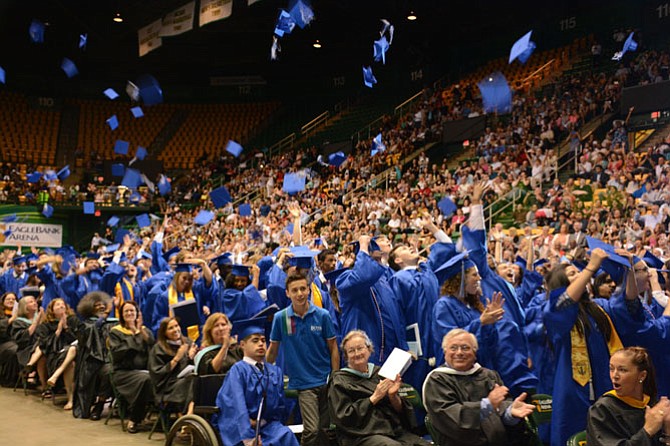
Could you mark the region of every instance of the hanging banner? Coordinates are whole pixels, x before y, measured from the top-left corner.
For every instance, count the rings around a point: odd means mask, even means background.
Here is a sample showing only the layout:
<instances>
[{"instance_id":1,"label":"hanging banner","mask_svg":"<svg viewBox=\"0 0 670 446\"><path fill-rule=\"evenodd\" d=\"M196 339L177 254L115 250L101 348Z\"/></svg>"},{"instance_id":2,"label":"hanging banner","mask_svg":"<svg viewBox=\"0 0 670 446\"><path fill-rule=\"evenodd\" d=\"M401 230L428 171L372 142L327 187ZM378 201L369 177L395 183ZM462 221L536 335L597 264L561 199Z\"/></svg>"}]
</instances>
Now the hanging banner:
<instances>
[{"instance_id":1,"label":"hanging banner","mask_svg":"<svg viewBox=\"0 0 670 446\"><path fill-rule=\"evenodd\" d=\"M199 27L209 23L229 17L232 13L232 0L201 0L200 4L199 21Z\"/></svg>"},{"instance_id":2,"label":"hanging banner","mask_svg":"<svg viewBox=\"0 0 670 446\"><path fill-rule=\"evenodd\" d=\"M162 27L162 20L159 19L154 22L139 30L138 32L139 56L141 57L153 50L160 47L162 44L162 40L160 36L160 32Z\"/></svg>"},{"instance_id":3,"label":"hanging banner","mask_svg":"<svg viewBox=\"0 0 670 446\"><path fill-rule=\"evenodd\" d=\"M57 248L62 246L63 230L62 225L50 224L10 223L0 223L0 246L21 246L50 247Z\"/></svg>"},{"instance_id":4,"label":"hanging banner","mask_svg":"<svg viewBox=\"0 0 670 446\"><path fill-rule=\"evenodd\" d=\"M165 15L162 20L162 27L160 31L160 36L163 37L179 35L193 29L193 24L195 5L195 1L193 1Z\"/></svg>"}]
</instances>

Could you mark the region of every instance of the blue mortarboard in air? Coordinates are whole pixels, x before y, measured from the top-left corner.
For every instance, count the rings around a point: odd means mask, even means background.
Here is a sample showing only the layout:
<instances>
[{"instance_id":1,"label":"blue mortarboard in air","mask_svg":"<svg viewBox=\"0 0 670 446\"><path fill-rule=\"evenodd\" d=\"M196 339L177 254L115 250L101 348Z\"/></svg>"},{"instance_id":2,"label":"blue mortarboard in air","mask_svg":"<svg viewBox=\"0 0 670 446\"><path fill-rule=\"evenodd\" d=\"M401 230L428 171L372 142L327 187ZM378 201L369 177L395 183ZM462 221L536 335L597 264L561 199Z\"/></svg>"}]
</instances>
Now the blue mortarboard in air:
<instances>
[{"instance_id":1,"label":"blue mortarboard in air","mask_svg":"<svg viewBox=\"0 0 670 446\"><path fill-rule=\"evenodd\" d=\"M288 12L284 10L280 10L280 12L276 23L274 32L277 36L282 37L286 34L290 34L293 30L295 26L295 22L291 16Z\"/></svg>"},{"instance_id":2,"label":"blue mortarboard in air","mask_svg":"<svg viewBox=\"0 0 670 446\"><path fill-rule=\"evenodd\" d=\"M47 169L43 175L43 178L47 181L54 181L58 179L57 173L54 170L50 169L48 171Z\"/></svg>"},{"instance_id":3,"label":"blue mortarboard in air","mask_svg":"<svg viewBox=\"0 0 670 446\"><path fill-rule=\"evenodd\" d=\"M136 190L132 192L129 198L129 201L133 203L137 203L140 201L141 201L142 196L140 195L138 191L137 192Z\"/></svg>"},{"instance_id":4,"label":"blue mortarboard in air","mask_svg":"<svg viewBox=\"0 0 670 446\"><path fill-rule=\"evenodd\" d=\"M374 239L371 239L368 248L368 252L370 253L381 250L381 249ZM349 244L353 246L354 254L356 254L357 255L360 250L360 243L359 241L354 241Z\"/></svg>"},{"instance_id":5,"label":"blue mortarboard in air","mask_svg":"<svg viewBox=\"0 0 670 446\"><path fill-rule=\"evenodd\" d=\"M87 35L85 32L84 34L80 34L79 39L79 49L86 49L87 43Z\"/></svg>"},{"instance_id":6,"label":"blue mortarboard in air","mask_svg":"<svg viewBox=\"0 0 670 446\"><path fill-rule=\"evenodd\" d=\"M115 233L114 242L118 243L122 243L125 235L130 233L131 232L127 229L122 228L118 228Z\"/></svg>"},{"instance_id":7,"label":"blue mortarboard in air","mask_svg":"<svg viewBox=\"0 0 670 446\"><path fill-rule=\"evenodd\" d=\"M266 330L265 327L267 320L267 316L258 317L258 318L233 321L232 324L231 334L237 335L238 342L244 340L250 336L256 334L260 334L265 335Z\"/></svg>"},{"instance_id":8,"label":"blue mortarboard in air","mask_svg":"<svg viewBox=\"0 0 670 446\"><path fill-rule=\"evenodd\" d=\"M141 214L136 216L135 218L137 223L140 228L148 227L152 225L151 224L150 217L145 213L146 214Z\"/></svg>"},{"instance_id":9,"label":"blue mortarboard in air","mask_svg":"<svg viewBox=\"0 0 670 446\"><path fill-rule=\"evenodd\" d=\"M158 188L160 195L164 196L165 195L171 192L171 185L169 179L168 181L168 177L163 174L161 174L158 183Z\"/></svg>"},{"instance_id":10,"label":"blue mortarboard in air","mask_svg":"<svg viewBox=\"0 0 670 446\"><path fill-rule=\"evenodd\" d=\"M11 223L17 221L18 218L16 214L12 214L3 217L2 220L5 223Z\"/></svg>"},{"instance_id":11,"label":"blue mortarboard in air","mask_svg":"<svg viewBox=\"0 0 670 446\"><path fill-rule=\"evenodd\" d=\"M5 84L6 82L6 75L5 71L1 66L0 69L0 83Z\"/></svg>"},{"instance_id":12,"label":"blue mortarboard in air","mask_svg":"<svg viewBox=\"0 0 670 446\"><path fill-rule=\"evenodd\" d=\"M385 36L382 36L378 41L374 41L373 48L373 53L374 61L378 62L381 61L385 64L385 54L389 48L389 43Z\"/></svg>"},{"instance_id":13,"label":"blue mortarboard in air","mask_svg":"<svg viewBox=\"0 0 670 446\"><path fill-rule=\"evenodd\" d=\"M482 96L484 111L487 113L507 113L511 111L512 107L512 92L503 74L499 72L495 72L482 80L478 84Z\"/></svg>"},{"instance_id":14,"label":"blue mortarboard in air","mask_svg":"<svg viewBox=\"0 0 670 446\"><path fill-rule=\"evenodd\" d=\"M236 158L239 157L243 150L243 147L238 143L232 140L229 140L226 146L225 150Z\"/></svg>"},{"instance_id":15,"label":"blue mortarboard in air","mask_svg":"<svg viewBox=\"0 0 670 446\"><path fill-rule=\"evenodd\" d=\"M246 203L239 205L239 215L242 216L251 216L252 214L252 209L250 204Z\"/></svg>"},{"instance_id":16,"label":"blue mortarboard in air","mask_svg":"<svg viewBox=\"0 0 670 446\"><path fill-rule=\"evenodd\" d=\"M107 119L106 122L112 131L117 129L119 125L118 119L116 115L113 115ZM116 151L116 146L115 149Z\"/></svg>"},{"instance_id":17,"label":"blue mortarboard in air","mask_svg":"<svg viewBox=\"0 0 670 446\"><path fill-rule=\"evenodd\" d=\"M631 32L625 42L623 46L621 51L616 53L612 58L612 60L620 60L626 52L630 51L632 52L636 51L638 46L637 42L633 40L634 32Z\"/></svg>"},{"instance_id":18,"label":"blue mortarboard in air","mask_svg":"<svg viewBox=\"0 0 670 446\"><path fill-rule=\"evenodd\" d=\"M371 147L371 156L375 156L376 154L384 152L386 149L386 147L382 140L382 134L380 133L372 140Z\"/></svg>"},{"instance_id":19,"label":"blue mortarboard in air","mask_svg":"<svg viewBox=\"0 0 670 446\"><path fill-rule=\"evenodd\" d=\"M111 88L108 88L103 91L103 93L104 95L111 100L113 100L119 97L119 95L115 90Z\"/></svg>"},{"instance_id":20,"label":"blue mortarboard in air","mask_svg":"<svg viewBox=\"0 0 670 446\"><path fill-rule=\"evenodd\" d=\"M192 273L193 271L193 265L189 263L179 263L175 265L175 273Z\"/></svg>"},{"instance_id":21,"label":"blue mortarboard in air","mask_svg":"<svg viewBox=\"0 0 670 446\"><path fill-rule=\"evenodd\" d=\"M141 146L138 146L136 151L135 158L141 161L145 159L147 155L147 149Z\"/></svg>"},{"instance_id":22,"label":"blue mortarboard in air","mask_svg":"<svg viewBox=\"0 0 670 446\"><path fill-rule=\"evenodd\" d=\"M374 84L378 83L377 82L376 78L375 78L371 67L367 66L369 67L364 67L362 68L363 72L364 85L370 88L372 88Z\"/></svg>"},{"instance_id":23,"label":"blue mortarboard in air","mask_svg":"<svg viewBox=\"0 0 670 446\"><path fill-rule=\"evenodd\" d=\"M31 40L35 43L44 43L44 35L45 27L43 23L39 20L33 19L29 27L29 33Z\"/></svg>"},{"instance_id":24,"label":"blue mortarboard in air","mask_svg":"<svg viewBox=\"0 0 670 446\"><path fill-rule=\"evenodd\" d=\"M456 204L452 201L450 197L444 196L438 203L438 207L444 216L447 217L451 216L457 209Z\"/></svg>"},{"instance_id":25,"label":"blue mortarboard in air","mask_svg":"<svg viewBox=\"0 0 670 446\"><path fill-rule=\"evenodd\" d=\"M114 227L119 223L120 219L116 216L113 216L109 218L107 222L107 226L112 227Z\"/></svg>"},{"instance_id":26,"label":"blue mortarboard in air","mask_svg":"<svg viewBox=\"0 0 670 446\"><path fill-rule=\"evenodd\" d=\"M163 102L163 95L162 90L157 80L151 75L146 74L139 76L136 83L139 90L139 95L145 105L155 105Z\"/></svg>"},{"instance_id":27,"label":"blue mortarboard in air","mask_svg":"<svg viewBox=\"0 0 670 446\"><path fill-rule=\"evenodd\" d=\"M121 184L129 188L137 188L141 183L142 185L141 175L137 169L127 168L123 177Z\"/></svg>"},{"instance_id":28,"label":"blue mortarboard in air","mask_svg":"<svg viewBox=\"0 0 670 446\"><path fill-rule=\"evenodd\" d=\"M117 164L119 163L115 164L112 164L111 168L111 172L112 176L121 177L123 177L125 173L125 166L122 164Z\"/></svg>"},{"instance_id":29,"label":"blue mortarboard in air","mask_svg":"<svg viewBox=\"0 0 670 446\"><path fill-rule=\"evenodd\" d=\"M27 182L30 183L35 183L39 182L42 177L42 173L38 171L32 173L27 175Z\"/></svg>"},{"instance_id":30,"label":"blue mortarboard in air","mask_svg":"<svg viewBox=\"0 0 670 446\"><path fill-rule=\"evenodd\" d=\"M112 253L118 250L121 245L119 244L121 243L114 243L116 244L111 244L106 246L105 249L106 252L111 253Z\"/></svg>"},{"instance_id":31,"label":"blue mortarboard in air","mask_svg":"<svg viewBox=\"0 0 670 446\"><path fill-rule=\"evenodd\" d=\"M212 212L207 210L200 210L198 214L194 217L194 222L199 225L205 225L211 221L214 217L216 215Z\"/></svg>"},{"instance_id":32,"label":"blue mortarboard in air","mask_svg":"<svg viewBox=\"0 0 670 446\"><path fill-rule=\"evenodd\" d=\"M116 154L123 155L127 155L129 147L129 142L127 141L121 140L117 140L115 143L114 147L114 151Z\"/></svg>"},{"instance_id":33,"label":"blue mortarboard in air","mask_svg":"<svg viewBox=\"0 0 670 446\"><path fill-rule=\"evenodd\" d=\"M83 213L88 215L96 213L95 212L95 203L93 202L83 202Z\"/></svg>"},{"instance_id":34,"label":"blue mortarboard in air","mask_svg":"<svg viewBox=\"0 0 670 446\"><path fill-rule=\"evenodd\" d=\"M144 113L141 107L139 106L135 106L130 109L131 112L135 119L140 118L144 116Z\"/></svg>"},{"instance_id":35,"label":"blue mortarboard in air","mask_svg":"<svg viewBox=\"0 0 670 446\"><path fill-rule=\"evenodd\" d=\"M42 210L42 215L43 215L47 218L51 218L52 214L53 216L54 209L52 206L46 203L45 203Z\"/></svg>"},{"instance_id":36,"label":"blue mortarboard in air","mask_svg":"<svg viewBox=\"0 0 670 446\"><path fill-rule=\"evenodd\" d=\"M284 177L282 190L289 194L294 194L298 192L303 191L305 188L306 179L304 175L299 174L295 173L285 173Z\"/></svg>"},{"instance_id":37,"label":"blue mortarboard in air","mask_svg":"<svg viewBox=\"0 0 670 446\"><path fill-rule=\"evenodd\" d=\"M78 74L78 70L76 66L73 61L67 58L63 58L62 62L61 63L61 68L65 73L68 78L72 78Z\"/></svg>"},{"instance_id":38,"label":"blue mortarboard in air","mask_svg":"<svg viewBox=\"0 0 670 446\"><path fill-rule=\"evenodd\" d=\"M293 0L289 6L289 13L294 22L302 29L306 27L314 18L314 14L310 4L304 0Z\"/></svg>"},{"instance_id":39,"label":"blue mortarboard in air","mask_svg":"<svg viewBox=\"0 0 670 446\"><path fill-rule=\"evenodd\" d=\"M69 177L71 173L69 167L69 165L67 165L65 166L57 172L57 176L59 180L63 181Z\"/></svg>"},{"instance_id":40,"label":"blue mortarboard in air","mask_svg":"<svg viewBox=\"0 0 670 446\"><path fill-rule=\"evenodd\" d=\"M209 195L212 202L216 208L220 208L224 206L228 203L232 201L230 194L225 186L220 187L215 189L210 192Z\"/></svg>"},{"instance_id":41,"label":"blue mortarboard in air","mask_svg":"<svg viewBox=\"0 0 670 446\"><path fill-rule=\"evenodd\" d=\"M294 224L295 223L292 222L288 223L285 229L289 234L293 235L294 228Z\"/></svg>"},{"instance_id":42,"label":"blue mortarboard in air","mask_svg":"<svg viewBox=\"0 0 670 446\"><path fill-rule=\"evenodd\" d=\"M532 30L526 34L514 43L510 51L509 60L510 65L514 60L518 58L521 63L525 63L528 59L537 45L529 39L531 39Z\"/></svg>"},{"instance_id":43,"label":"blue mortarboard in air","mask_svg":"<svg viewBox=\"0 0 670 446\"><path fill-rule=\"evenodd\" d=\"M333 166L338 167L340 167L344 162L347 158L345 154L341 151L339 151L328 155L328 163Z\"/></svg>"},{"instance_id":44,"label":"blue mortarboard in air","mask_svg":"<svg viewBox=\"0 0 670 446\"><path fill-rule=\"evenodd\" d=\"M628 259L615 253L615 248L611 245L599 239L588 236L586 238L587 244L590 250L600 248L608 253L609 257L603 260L600 268L607 272L615 282L620 283L626 270L631 266Z\"/></svg>"}]
</instances>

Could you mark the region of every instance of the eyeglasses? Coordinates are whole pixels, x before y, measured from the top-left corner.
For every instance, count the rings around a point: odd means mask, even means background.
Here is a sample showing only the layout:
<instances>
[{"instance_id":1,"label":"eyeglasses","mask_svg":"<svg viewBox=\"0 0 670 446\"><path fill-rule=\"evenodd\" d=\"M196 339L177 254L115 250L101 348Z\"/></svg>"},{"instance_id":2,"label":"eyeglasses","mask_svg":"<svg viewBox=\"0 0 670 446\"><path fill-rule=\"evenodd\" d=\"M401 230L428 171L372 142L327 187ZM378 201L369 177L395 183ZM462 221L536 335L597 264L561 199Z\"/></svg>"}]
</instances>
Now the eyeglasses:
<instances>
[{"instance_id":1,"label":"eyeglasses","mask_svg":"<svg viewBox=\"0 0 670 446\"><path fill-rule=\"evenodd\" d=\"M461 351L466 353L472 351L472 347L468 345L452 345L448 347L448 350L452 352L456 352L460 349Z\"/></svg>"},{"instance_id":2,"label":"eyeglasses","mask_svg":"<svg viewBox=\"0 0 670 446\"><path fill-rule=\"evenodd\" d=\"M348 355L352 355L367 350L367 346L357 346L359 347L354 347L346 349L347 356Z\"/></svg>"}]
</instances>

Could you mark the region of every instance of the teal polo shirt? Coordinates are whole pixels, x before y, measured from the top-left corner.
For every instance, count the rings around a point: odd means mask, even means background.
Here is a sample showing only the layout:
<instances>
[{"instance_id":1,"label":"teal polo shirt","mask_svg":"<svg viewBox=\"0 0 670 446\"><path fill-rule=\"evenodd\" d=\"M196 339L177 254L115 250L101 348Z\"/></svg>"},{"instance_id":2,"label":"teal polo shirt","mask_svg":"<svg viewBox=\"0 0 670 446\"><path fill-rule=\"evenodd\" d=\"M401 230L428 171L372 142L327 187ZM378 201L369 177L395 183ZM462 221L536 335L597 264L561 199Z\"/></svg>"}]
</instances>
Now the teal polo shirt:
<instances>
[{"instance_id":1,"label":"teal polo shirt","mask_svg":"<svg viewBox=\"0 0 670 446\"><path fill-rule=\"evenodd\" d=\"M289 379L288 389L297 390L303 390L325 385L331 370L330 352L327 345L327 340L335 338L336 335L329 312L310 303L307 313L302 317L295 314L291 305L275 314L270 335L270 341L279 342L284 355L284 366L285 372Z\"/></svg>"}]
</instances>

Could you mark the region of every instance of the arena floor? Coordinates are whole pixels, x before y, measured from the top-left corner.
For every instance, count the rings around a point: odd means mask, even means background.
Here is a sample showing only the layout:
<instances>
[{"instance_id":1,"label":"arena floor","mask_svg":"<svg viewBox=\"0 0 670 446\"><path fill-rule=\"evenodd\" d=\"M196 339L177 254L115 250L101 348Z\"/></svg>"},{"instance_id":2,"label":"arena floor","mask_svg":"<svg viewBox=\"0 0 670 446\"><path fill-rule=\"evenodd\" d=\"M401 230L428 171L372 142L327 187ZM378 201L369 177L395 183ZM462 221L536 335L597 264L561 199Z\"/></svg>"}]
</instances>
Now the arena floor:
<instances>
[{"instance_id":1,"label":"arena floor","mask_svg":"<svg viewBox=\"0 0 670 446\"><path fill-rule=\"evenodd\" d=\"M96 422L87 420L75 419L70 412L62 410L62 404L54 405L51 400L41 401L39 394L32 392L26 397L20 389L15 392L11 389L5 388L0 388L0 417L3 427L1 444L23 446L83 446L150 445L159 446L163 445L164 439L163 433L154 434L151 440L147 439L149 431L130 434L122 432L119 419L113 418L106 427L103 419ZM57 402L64 401L62 397Z\"/></svg>"}]
</instances>

